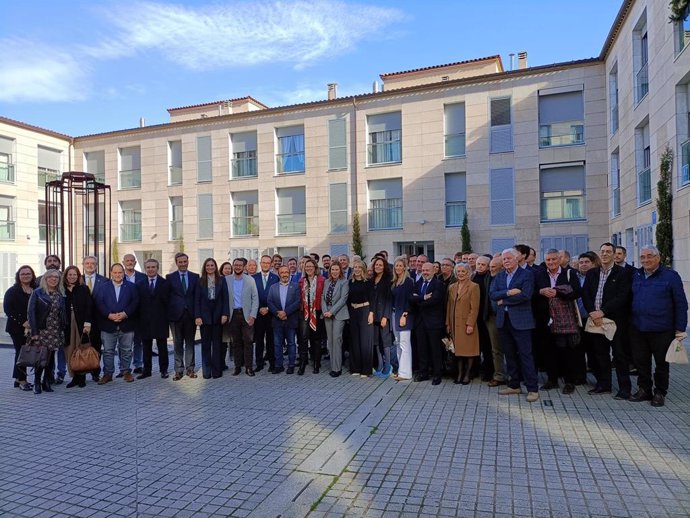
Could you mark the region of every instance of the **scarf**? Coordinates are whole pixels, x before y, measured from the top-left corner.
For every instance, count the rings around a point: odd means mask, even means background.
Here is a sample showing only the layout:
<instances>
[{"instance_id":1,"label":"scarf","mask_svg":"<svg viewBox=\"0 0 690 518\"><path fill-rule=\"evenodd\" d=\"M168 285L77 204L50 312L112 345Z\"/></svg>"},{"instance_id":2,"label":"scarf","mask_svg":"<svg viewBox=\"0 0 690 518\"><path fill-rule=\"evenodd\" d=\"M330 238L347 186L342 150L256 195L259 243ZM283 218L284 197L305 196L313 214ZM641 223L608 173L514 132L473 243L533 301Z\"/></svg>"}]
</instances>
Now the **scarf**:
<instances>
[{"instance_id":1,"label":"scarf","mask_svg":"<svg viewBox=\"0 0 690 518\"><path fill-rule=\"evenodd\" d=\"M315 276L312 283L309 278L305 276L302 294L303 317L305 321L309 321L309 326L315 332L317 328L317 319L315 301L314 303L317 285L317 279Z\"/></svg>"}]
</instances>

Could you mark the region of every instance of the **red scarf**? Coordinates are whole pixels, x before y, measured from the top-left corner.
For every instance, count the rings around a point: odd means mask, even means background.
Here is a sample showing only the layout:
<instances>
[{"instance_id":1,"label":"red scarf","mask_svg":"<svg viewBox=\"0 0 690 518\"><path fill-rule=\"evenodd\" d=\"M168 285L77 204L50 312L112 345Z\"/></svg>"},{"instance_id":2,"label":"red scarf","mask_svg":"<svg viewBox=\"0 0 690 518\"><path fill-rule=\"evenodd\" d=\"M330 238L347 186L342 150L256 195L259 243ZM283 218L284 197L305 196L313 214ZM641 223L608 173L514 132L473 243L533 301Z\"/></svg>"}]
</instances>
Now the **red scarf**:
<instances>
[{"instance_id":1,"label":"red scarf","mask_svg":"<svg viewBox=\"0 0 690 518\"><path fill-rule=\"evenodd\" d=\"M304 321L309 321L309 325L312 330L316 332L317 326L316 303L312 298L310 288L311 287L308 277L303 277L302 301ZM315 275L312 282L314 285L314 299L315 299L318 294L318 279Z\"/></svg>"}]
</instances>

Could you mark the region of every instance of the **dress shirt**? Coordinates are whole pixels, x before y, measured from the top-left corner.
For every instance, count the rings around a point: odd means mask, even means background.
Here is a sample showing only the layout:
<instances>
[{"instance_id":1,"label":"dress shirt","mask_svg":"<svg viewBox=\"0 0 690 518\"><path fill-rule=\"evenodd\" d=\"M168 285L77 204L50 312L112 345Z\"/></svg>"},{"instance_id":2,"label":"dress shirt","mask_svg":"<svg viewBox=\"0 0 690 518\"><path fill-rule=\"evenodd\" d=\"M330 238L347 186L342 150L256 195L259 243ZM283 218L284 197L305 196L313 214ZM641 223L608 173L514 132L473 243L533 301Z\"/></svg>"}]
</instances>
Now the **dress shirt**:
<instances>
[{"instance_id":1,"label":"dress shirt","mask_svg":"<svg viewBox=\"0 0 690 518\"><path fill-rule=\"evenodd\" d=\"M600 273L599 282L595 299L595 310L600 311L602 302L604 286L610 273L611 273L613 265L612 265L606 270L603 265L600 269Z\"/></svg>"},{"instance_id":2,"label":"dress shirt","mask_svg":"<svg viewBox=\"0 0 690 518\"><path fill-rule=\"evenodd\" d=\"M235 275L233 278L233 309L242 309L242 305L241 298L244 280L243 276L238 279Z\"/></svg>"},{"instance_id":3,"label":"dress shirt","mask_svg":"<svg viewBox=\"0 0 690 518\"><path fill-rule=\"evenodd\" d=\"M280 300L282 308L285 309L289 284L286 284L280 283L279 290Z\"/></svg>"},{"instance_id":4,"label":"dress shirt","mask_svg":"<svg viewBox=\"0 0 690 518\"><path fill-rule=\"evenodd\" d=\"M119 303L120 288L121 290L122 283L118 284L117 284L113 282L113 285L115 289L116 302L117 300Z\"/></svg>"}]
</instances>

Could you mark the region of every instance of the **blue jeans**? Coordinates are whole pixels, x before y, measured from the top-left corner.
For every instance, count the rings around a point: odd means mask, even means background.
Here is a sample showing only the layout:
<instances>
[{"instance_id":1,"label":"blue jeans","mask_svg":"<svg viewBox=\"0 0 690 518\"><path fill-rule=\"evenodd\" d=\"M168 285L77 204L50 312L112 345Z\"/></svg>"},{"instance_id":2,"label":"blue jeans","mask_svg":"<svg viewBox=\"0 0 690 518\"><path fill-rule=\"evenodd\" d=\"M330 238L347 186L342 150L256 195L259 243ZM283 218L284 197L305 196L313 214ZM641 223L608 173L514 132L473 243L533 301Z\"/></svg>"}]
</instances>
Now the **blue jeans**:
<instances>
[{"instance_id":1,"label":"blue jeans","mask_svg":"<svg viewBox=\"0 0 690 518\"><path fill-rule=\"evenodd\" d=\"M60 347L57 352L57 375L64 378L67 370L66 360L65 356L64 347Z\"/></svg>"},{"instance_id":2,"label":"blue jeans","mask_svg":"<svg viewBox=\"0 0 690 518\"><path fill-rule=\"evenodd\" d=\"M133 368L143 368L143 347L142 342L139 336L136 333L133 338L132 345L132 360Z\"/></svg>"},{"instance_id":3,"label":"blue jeans","mask_svg":"<svg viewBox=\"0 0 690 518\"><path fill-rule=\"evenodd\" d=\"M273 327L274 339L275 368L283 368L283 347L287 339L288 355L288 367L294 367L296 358L296 329L279 326Z\"/></svg>"},{"instance_id":4,"label":"blue jeans","mask_svg":"<svg viewBox=\"0 0 690 518\"><path fill-rule=\"evenodd\" d=\"M107 375L113 375L115 368L114 364L115 350L118 347L120 372L130 372L130 366L132 351L132 346L134 331L124 333L118 330L112 333L101 331L101 339L103 346L103 373Z\"/></svg>"},{"instance_id":5,"label":"blue jeans","mask_svg":"<svg viewBox=\"0 0 690 518\"><path fill-rule=\"evenodd\" d=\"M507 312L504 316L504 325L498 331L502 349L506 359L506 373L510 379L507 383L510 388L519 388L522 380L529 392L538 392L538 381L537 374L532 352L532 329L518 330L513 327Z\"/></svg>"}]
</instances>

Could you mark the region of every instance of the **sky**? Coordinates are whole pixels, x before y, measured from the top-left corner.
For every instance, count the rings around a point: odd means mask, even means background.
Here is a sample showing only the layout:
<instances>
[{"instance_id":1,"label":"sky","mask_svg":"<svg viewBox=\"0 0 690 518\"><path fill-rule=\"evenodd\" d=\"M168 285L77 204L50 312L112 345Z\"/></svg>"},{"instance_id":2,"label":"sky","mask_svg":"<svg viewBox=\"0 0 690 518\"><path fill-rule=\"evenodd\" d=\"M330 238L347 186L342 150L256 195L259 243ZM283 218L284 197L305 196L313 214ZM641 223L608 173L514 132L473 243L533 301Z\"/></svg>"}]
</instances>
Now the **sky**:
<instances>
[{"instance_id":1,"label":"sky","mask_svg":"<svg viewBox=\"0 0 690 518\"><path fill-rule=\"evenodd\" d=\"M529 67L598 56L623 0L452 0L344 1L232 0L128 1L24 0L20 2L3 1L3 20L0 40L0 115L73 136L137 127L142 116L148 125L169 122L166 109L250 95L270 107L326 99L328 82L338 83L338 96L368 93L381 74L500 54L507 70L511 53L527 50Z\"/></svg>"}]
</instances>

